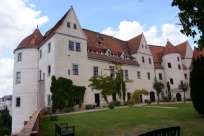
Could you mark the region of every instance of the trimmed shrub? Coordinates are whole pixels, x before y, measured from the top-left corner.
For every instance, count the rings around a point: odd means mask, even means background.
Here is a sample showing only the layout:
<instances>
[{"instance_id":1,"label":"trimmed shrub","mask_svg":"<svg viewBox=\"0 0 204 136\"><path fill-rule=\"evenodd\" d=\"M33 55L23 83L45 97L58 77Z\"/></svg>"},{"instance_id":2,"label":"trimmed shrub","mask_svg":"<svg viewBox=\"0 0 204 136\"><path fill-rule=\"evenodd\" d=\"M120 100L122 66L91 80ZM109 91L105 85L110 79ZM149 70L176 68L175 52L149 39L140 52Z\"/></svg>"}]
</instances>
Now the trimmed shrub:
<instances>
[{"instance_id":1,"label":"trimmed shrub","mask_svg":"<svg viewBox=\"0 0 204 136\"><path fill-rule=\"evenodd\" d=\"M113 103L115 103L115 106L121 106L121 102L118 100L117 100Z\"/></svg>"},{"instance_id":2,"label":"trimmed shrub","mask_svg":"<svg viewBox=\"0 0 204 136\"><path fill-rule=\"evenodd\" d=\"M116 103L112 102L108 104L108 108L110 109L114 109L115 105L115 104Z\"/></svg>"}]
</instances>

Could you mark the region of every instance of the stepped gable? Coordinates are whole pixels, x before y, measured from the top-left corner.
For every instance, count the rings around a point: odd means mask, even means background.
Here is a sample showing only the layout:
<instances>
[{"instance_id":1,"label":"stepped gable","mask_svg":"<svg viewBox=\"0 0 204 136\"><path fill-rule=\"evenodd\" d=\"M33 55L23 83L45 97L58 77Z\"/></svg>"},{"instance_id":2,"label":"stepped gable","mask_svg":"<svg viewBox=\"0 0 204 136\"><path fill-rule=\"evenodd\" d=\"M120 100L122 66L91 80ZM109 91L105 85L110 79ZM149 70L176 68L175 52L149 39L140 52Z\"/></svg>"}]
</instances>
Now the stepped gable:
<instances>
[{"instance_id":1,"label":"stepped gable","mask_svg":"<svg viewBox=\"0 0 204 136\"><path fill-rule=\"evenodd\" d=\"M39 46L42 41L44 40L42 35L39 29L38 30L38 26L33 33L21 41L17 48L22 48L35 46Z\"/></svg>"},{"instance_id":2,"label":"stepped gable","mask_svg":"<svg viewBox=\"0 0 204 136\"><path fill-rule=\"evenodd\" d=\"M178 47L176 47L169 42L168 40L167 43L163 51L162 56L172 53L180 53L180 51L176 48Z\"/></svg>"},{"instance_id":3,"label":"stepped gable","mask_svg":"<svg viewBox=\"0 0 204 136\"><path fill-rule=\"evenodd\" d=\"M128 44L127 44L129 48L130 54L131 55L137 52L140 45L141 40L142 36L142 34L139 35L127 41Z\"/></svg>"},{"instance_id":4,"label":"stepped gable","mask_svg":"<svg viewBox=\"0 0 204 136\"><path fill-rule=\"evenodd\" d=\"M160 68L163 66L161 64L157 64L157 61L158 62L162 62L162 54L165 47L161 46L151 45L149 45L150 50L153 56L153 61L156 62L155 64L154 62L154 67Z\"/></svg>"},{"instance_id":5,"label":"stepped gable","mask_svg":"<svg viewBox=\"0 0 204 136\"><path fill-rule=\"evenodd\" d=\"M187 42L188 41L186 41L182 43L177 45L178 46L176 46L178 50L179 50L181 54L181 58L184 59L186 54Z\"/></svg>"}]
</instances>

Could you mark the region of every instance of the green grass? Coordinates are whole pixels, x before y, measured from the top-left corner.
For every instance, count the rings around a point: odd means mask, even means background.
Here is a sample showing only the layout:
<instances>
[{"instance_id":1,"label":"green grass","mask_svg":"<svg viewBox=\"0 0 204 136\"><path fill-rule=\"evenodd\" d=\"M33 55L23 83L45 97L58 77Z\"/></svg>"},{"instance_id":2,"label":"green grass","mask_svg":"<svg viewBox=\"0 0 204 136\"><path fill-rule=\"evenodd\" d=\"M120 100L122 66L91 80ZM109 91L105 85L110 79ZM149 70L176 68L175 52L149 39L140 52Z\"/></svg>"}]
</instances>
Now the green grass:
<instances>
[{"instance_id":1,"label":"green grass","mask_svg":"<svg viewBox=\"0 0 204 136\"><path fill-rule=\"evenodd\" d=\"M173 103L169 104L153 104L149 106L153 106L166 107L176 107L181 108L188 107L193 108L193 104L191 103L184 103L186 104L182 103Z\"/></svg>"},{"instance_id":2,"label":"green grass","mask_svg":"<svg viewBox=\"0 0 204 136\"><path fill-rule=\"evenodd\" d=\"M164 126L181 126L181 136L204 136L204 118L201 118L194 109L188 107L193 107L189 104L185 105L181 103L172 105L180 108L167 109L163 108L149 107L135 107L118 109L110 110L99 111L86 113L70 114L66 115L58 116L59 118L58 123L62 123L67 122L71 125L75 125L76 136L124 136L124 134L130 134L133 136L137 136L138 134L146 132L151 130L158 129ZM42 125L42 136L54 136L54 122L50 121L49 117L44 117ZM164 107L169 105L163 104Z\"/></svg>"}]
</instances>

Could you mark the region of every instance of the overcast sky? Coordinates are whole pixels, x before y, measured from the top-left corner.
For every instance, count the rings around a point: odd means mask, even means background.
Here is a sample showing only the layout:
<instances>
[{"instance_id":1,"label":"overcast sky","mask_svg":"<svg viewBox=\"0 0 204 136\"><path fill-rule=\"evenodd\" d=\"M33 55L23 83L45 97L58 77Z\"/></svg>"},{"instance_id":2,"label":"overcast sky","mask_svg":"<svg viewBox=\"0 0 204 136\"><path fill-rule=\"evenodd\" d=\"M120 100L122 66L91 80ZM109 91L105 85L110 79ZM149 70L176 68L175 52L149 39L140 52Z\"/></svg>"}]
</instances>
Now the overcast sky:
<instances>
[{"instance_id":1,"label":"overcast sky","mask_svg":"<svg viewBox=\"0 0 204 136\"><path fill-rule=\"evenodd\" d=\"M0 97L12 94L13 74L13 60L14 56L13 51L24 38L31 34L38 25L43 36L46 31L53 27L62 16L68 11L71 6L73 6L82 27L83 28L113 36L123 40L127 40L136 36L143 32L148 43L161 46L165 46L167 39L173 44L176 45L187 40L188 40L192 48L195 46L191 37L188 38L180 33L181 26L175 24L180 22L177 16L179 10L175 7L171 7L172 0L142 0L145 2L139 2L139 0L103 0L99 1L93 0L1 0L0 5L0 81Z\"/></svg>"}]
</instances>

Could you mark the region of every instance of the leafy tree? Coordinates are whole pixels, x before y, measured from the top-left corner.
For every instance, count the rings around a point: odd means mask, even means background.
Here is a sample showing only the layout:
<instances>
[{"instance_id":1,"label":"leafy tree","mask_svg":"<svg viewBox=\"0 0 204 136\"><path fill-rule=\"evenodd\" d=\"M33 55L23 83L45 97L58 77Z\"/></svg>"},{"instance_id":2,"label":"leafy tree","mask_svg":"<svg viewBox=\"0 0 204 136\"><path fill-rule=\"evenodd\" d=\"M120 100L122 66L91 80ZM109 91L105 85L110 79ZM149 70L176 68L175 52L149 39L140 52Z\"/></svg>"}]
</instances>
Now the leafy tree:
<instances>
[{"instance_id":1,"label":"leafy tree","mask_svg":"<svg viewBox=\"0 0 204 136\"><path fill-rule=\"evenodd\" d=\"M190 73L190 91L191 97L194 107L199 114L204 114L204 57L202 56L199 57L195 60L194 58L193 63L193 67L191 72Z\"/></svg>"},{"instance_id":2,"label":"leafy tree","mask_svg":"<svg viewBox=\"0 0 204 136\"><path fill-rule=\"evenodd\" d=\"M172 4L170 5L174 6L178 6L180 13L178 13L178 17L179 17L181 25L183 26L183 28L180 32L188 36L192 36L194 39L196 35L200 34L200 36L199 40L195 40L194 43L198 43L200 49L202 49L204 46L204 35L203 37L204 29L204 1L202 0L173 0ZM199 30L198 31L198 32L195 31Z\"/></svg>"},{"instance_id":3,"label":"leafy tree","mask_svg":"<svg viewBox=\"0 0 204 136\"><path fill-rule=\"evenodd\" d=\"M149 95L149 93L146 89L142 89L140 90L135 90L132 95L132 100L136 103L140 103L140 96L139 98L140 94Z\"/></svg>"},{"instance_id":4,"label":"leafy tree","mask_svg":"<svg viewBox=\"0 0 204 136\"><path fill-rule=\"evenodd\" d=\"M171 91L169 82L167 82L168 95L168 98L170 102L171 100Z\"/></svg>"},{"instance_id":5,"label":"leafy tree","mask_svg":"<svg viewBox=\"0 0 204 136\"><path fill-rule=\"evenodd\" d=\"M153 87L156 91L157 97L157 104L159 104L159 95L164 87L164 84L162 82L158 81L156 77L155 76L154 84L153 82Z\"/></svg>"},{"instance_id":6,"label":"leafy tree","mask_svg":"<svg viewBox=\"0 0 204 136\"><path fill-rule=\"evenodd\" d=\"M182 90L184 92L184 104L186 100L185 99L186 99L185 94L185 93L188 89L189 88L189 84L186 82L184 83L182 83L178 85L178 88Z\"/></svg>"},{"instance_id":7,"label":"leafy tree","mask_svg":"<svg viewBox=\"0 0 204 136\"><path fill-rule=\"evenodd\" d=\"M0 118L0 134L6 135L7 134L11 133L12 119L12 118L9 113L9 110L7 109L7 105L6 108L3 110L2 111Z\"/></svg>"}]
</instances>

